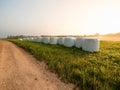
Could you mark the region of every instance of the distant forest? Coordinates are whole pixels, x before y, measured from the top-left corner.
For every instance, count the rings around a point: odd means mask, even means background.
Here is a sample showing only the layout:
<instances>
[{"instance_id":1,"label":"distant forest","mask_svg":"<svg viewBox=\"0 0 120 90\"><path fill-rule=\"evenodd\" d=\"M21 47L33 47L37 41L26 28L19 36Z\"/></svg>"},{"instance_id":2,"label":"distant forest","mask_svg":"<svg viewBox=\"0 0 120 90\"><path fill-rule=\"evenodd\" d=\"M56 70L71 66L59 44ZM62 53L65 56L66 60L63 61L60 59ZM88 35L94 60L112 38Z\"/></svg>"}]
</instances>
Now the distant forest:
<instances>
[{"instance_id":1,"label":"distant forest","mask_svg":"<svg viewBox=\"0 0 120 90\"><path fill-rule=\"evenodd\" d=\"M101 34L97 33L93 35L68 35L66 36L77 37L95 37L100 36L113 37L120 37L120 31L119 33L113 34L99 35ZM30 37L39 37L37 36L28 36L22 35L18 35L12 36L14 35L11 35L7 36L7 39L16 39ZM43 37L47 36L52 37L49 35L40 35ZM61 36L56 36L59 37L65 37L65 35L59 35Z\"/></svg>"}]
</instances>

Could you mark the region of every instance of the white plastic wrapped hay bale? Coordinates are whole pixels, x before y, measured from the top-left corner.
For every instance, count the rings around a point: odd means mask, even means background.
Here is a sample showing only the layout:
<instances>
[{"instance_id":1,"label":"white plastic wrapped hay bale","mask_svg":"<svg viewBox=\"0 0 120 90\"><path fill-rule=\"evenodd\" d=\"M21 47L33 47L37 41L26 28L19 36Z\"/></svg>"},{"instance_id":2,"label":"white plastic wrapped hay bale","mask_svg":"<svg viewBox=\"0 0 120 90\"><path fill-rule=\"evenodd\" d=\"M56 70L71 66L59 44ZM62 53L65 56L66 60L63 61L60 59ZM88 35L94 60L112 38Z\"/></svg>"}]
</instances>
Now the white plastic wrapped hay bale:
<instances>
[{"instance_id":1,"label":"white plastic wrapped hay bale","mask_svg":"<svg viewBox=\"0 0 120 90\"><path fill-rule=\"evenodd\" d=\"M75 45L77 48L82 48L82 46L84 39L82 38L76 38Z\"/></svg>"},{"instance_id":2,"label":"white plastic wrapped hay bale","mask_svg":"<svg viewBox=\"0 0 120 90\"><path fill-rule=\"evenodd\" d=\"M23 38L23 40L26 40L26 38Z\"/></svg>"},{"instance_id":3,"label":"white plastic wrapped hay bale","mask_svg":"<svg viewBox=\"0 0 120 90\"><path fill-rule=\"evenodd\" d=\"M98 52L99 50L99 43L100 43L98 39L94 38L85 38L83 42L82 49L86 51L93 52Z\"/></svg>"},{"instance_id":4,"label":"white plastic wrapped hay bale","mask_svg":"<svg viewBox=\"0 0 120 90\"><path fill-rule=\"evenodd\" d=\"M41 37L41 42L43 42L43 37Z\"/></svg>"},{"instance_id":5,"label":"white plastic wrapped hay bale","mask_svg":"<svg viewBox=\"0 0 120 90\"><path fill-rule=\"evenodd\" d=\"M58 37L58 44L63 45L64 43L64 37L60 37L59 39Z\"/></svg>"},{"instance_id":6,"label":"white plastic wrapped hay bale","mask_svg":"<svg viewBox=\"0 0 120 90\"><path fill-rule=\"evenodd\" d=\"M56 37L51 37L50 40L50 42L48 43L53 44L57 44L58 42L58 38Z\"/></svg>"},{"instance_id":7,"label":"white plastic wrapped hay bale","mask_svg":"<svg viewBox=\"0 0 120 90\"><path fill-rule=\"evenodd\" d=\"M33 40L36 42L41 42L41 37L38 37Z\"/></svg>"},{"instance_id":8,"label":"white plastic wrapped hay bale","mask_svg":"<svg viewBox=\"0 0 120 90\"><path fill-rule=\"evenodd\" d=\"M23 38L23 40L26 40L26 38Z\"/></svg>"},{"instance_id":9,"label":"white plastic wrapped hay bale","mask_svg":"<svg viewBox=\"0 0 120 90\"><path fill-rule=\"evenodd\" d=\"M66 37L65 39L64 37L64 46L69 47L71 47L75 45L75 39L70 37Z\"/></svg>"},{"instance_id":10,"label":"white plastic wrapped hay bale","mask_svg":"<svg viewBox=\"0 0 120 90\"><path fill-rule=\"evenodd\" d=\"M35 38L31 37L30 36L29 41L33 41L34 39Z\"/></svg>"},{"instance_id":11,"label":"white plastic wrapped hay bale","mask_svg":"<svg viewBox=\"0 0 120 90\"><path fill-rule=\"evenodd\" d=\"M39 37L35 40L38 42L41 42L41 40L42 42L41 37Z\"/></svg>"},{"instance_id":12,"label":"white plastic wrapped hay bale","mask_svg":"<svg viewBox=\"0 0 120 90\"><path fill-rule=\"evenodd\" d=\"M24 39L28 41L31 39L29 38Z\"/></svg>"},{"instance_id":13,"label":"white plastic wrapped hay bale","mask_svg":"<svg viewBox=\"0 0 120 90\"><path fill-rule=\"evenodd\" d=\"M42 37L42 42L46 44L50 43L49 42L49 37Z\"/></svg>"},{"instance_id":14,"label":"white plastic wrapped hay bale","mask_svg":"<svg viewBox=\"0 0 120 90\"><path fill-rule=\"evenodd\" d=\"M22 41L24 39L20 38L18 40Z\"/></svg>"},{"instance_id":15,"label":"white plastic wrapped hay bale","mask_svg":"<svg viewBox=\"0 0 120 90\"><path fill-rule=\"evenodd\" d=\"M33 41L36 42L37 38L34 38Z\"/></svg>"},{"instance_id":16,"label":"white plastic wrapped hay bale","mask_svg":"<svg viewBox=\"0 0 120 90\"><path fill-rule=\"evenodd\" d=\"M41 37L41 42L44 43L44 38L46 37Z\"/></svg>"}]
</instances>

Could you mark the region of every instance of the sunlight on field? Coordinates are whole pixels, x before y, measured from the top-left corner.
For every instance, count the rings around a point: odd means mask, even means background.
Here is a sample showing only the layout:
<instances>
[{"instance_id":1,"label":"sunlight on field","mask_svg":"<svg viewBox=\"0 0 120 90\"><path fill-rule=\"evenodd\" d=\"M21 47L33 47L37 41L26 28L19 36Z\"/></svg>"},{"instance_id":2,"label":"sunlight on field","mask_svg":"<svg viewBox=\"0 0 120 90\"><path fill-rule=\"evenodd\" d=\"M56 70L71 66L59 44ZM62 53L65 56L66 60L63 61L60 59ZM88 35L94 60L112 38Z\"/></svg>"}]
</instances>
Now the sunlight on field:
<instances>
[{"instance_id":1,"label":"sunlight on field","mask_svg":"<svg viewBox=\"0 0 120 90\"><path fill-rule=\"evenodd\" d=\"M89 37L91 36L86 37L86 38L90 37L88 38L97 38L101 40L110 41L120 41L120 36L109 36L105 35L101 35L99 36L93 36Z\"/></svg>"},{"instance_id":2,"label":"sunlight on field","mask_svg":"<svg viewBox=\"0 0 120 90\"><path fill-rule=\"evenodd\" d=\"M97 38L101 39L99 40L103 40L112 41L120 41L120 37L106 37L108 36L104 37L102 36Z\"/></svg>"},{"instance_id":3,"label":"sunlight on field","mask_svg":"<svg viewBox=\"0 0 120 90\"><path fill-rule=\"evenodd\" d=\"M110 41L120 41L120 37L111 37L103 36L100 36L96 37L90 37L93 38L97 38L101 40Z\"/></svg>"}]
</instances>

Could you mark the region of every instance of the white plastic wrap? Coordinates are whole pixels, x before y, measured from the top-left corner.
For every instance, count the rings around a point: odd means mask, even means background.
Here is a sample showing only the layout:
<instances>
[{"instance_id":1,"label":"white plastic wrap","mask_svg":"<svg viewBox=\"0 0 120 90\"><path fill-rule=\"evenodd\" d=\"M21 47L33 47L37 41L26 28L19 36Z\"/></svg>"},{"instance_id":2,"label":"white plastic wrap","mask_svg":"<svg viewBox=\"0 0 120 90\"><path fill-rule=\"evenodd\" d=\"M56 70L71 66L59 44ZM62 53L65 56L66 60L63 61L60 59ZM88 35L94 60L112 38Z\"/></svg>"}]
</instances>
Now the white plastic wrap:
<instances>
[{"instance_id":1,"label":"white plastic wrap","mask_svg":"<svg viewBox=\"0 0 120 90\"><path fill-rule=\"evenodd\" d=\"M56 37L51 37L50 40L50 42L48 43L53 44L57 44L58 42L58 38Z\"/></svg>"},{"instance_id":2,"label":"white plastic wrap","mask_svg":"<svg viewBox=\"0 0 120 90\"><path fill-rule=\"evenodd\" d=\"M76 38L75 45L77 48L82 48L83 40L85 39L81 38Z\"/></svg>"},{"instance_id":3,"label":"white plastic wrap","mask_svg":"<svg viewBox=\"0 0 120 90\"><path fill-rule=\"evenodd\" d=\"M70 37L66 37L65 39L64 37L64 46L69 47L71 47L75 45L75 39Z\"/></svg>"},{"instance_id":4,"label":"white plastic wrap","mask_svg":"<svg viewBox=\"0 0 120 90\"><path fill-rule=\"evenodd\" d=\"M26 40L26 38L23 38L23 40Z\"/></svg>"},{"instance_id":5,"label":"white plastic wrap","mask_svg":"<svg viewBox=\"0 0 120 90\"><path fill-rule=\"evenodd\" d=\"M47 37L42 37L41 40L43 43L48 44L49 43L49 39L51 38Z\"/></svg>"},{"instance_id":6,"label":"white plastic wrap","mask_svg":"<svg viewBox=\"0 0 120 90\"><path fill-rule=\"evenodd\" d=\"M99 50L99 43L100 43L98 39L92 38L85 38L83 42L82 49L86 51L93 52L98 52Z\"/></svg>"},{"instance_id":7,"label":"white plastic wrap","mask_svg":"<svg viewBox=\"0 0 120 90\"><path fill-rule=\"evenodd\" d=\"M18 39L21 41L24 39L20 38Z\"/></svg>"},{"instance_id":8,"label":"white plastic wrap","mask_svg":"<svg viewBox=\"0 0 120 90\"><path fill-rule=\"evenodd\" d=\"M29 41L31 39L29 38L25 38L25 40Z\"/></svg>"},{"instance_id":9,"label":"white plastic wrap","mask_svg":"<svg viewBox=\"0 0 120 90\"><path fill-rule=\"evenodd\" d=\"M58 40L58 44L63 45L64 43L64 37L60 37Z\"/></svg>"},{"instance_id":10,"label":"white plastic wrap","mask_svg":"<svg viewBox=\"0 0 120 90\"><path fill-rule=\"evenodd\" d=\"M33 40L36 42L41 42L41 37L38 37Z\"/></svg>"},{"instance_id":11,"label":"white plastic wrap","mask_svg":"<svg viewBox=\"0 0 120 90\"><path fill-rule=\"evenodd\" d=\"M23 38L23 40L28 40L28 38Z\"/></svg>"},{"instance_id":12,"label":"white plastic wrap","mask_svg":"<svg viewBox=\"0 0 120 90\"><path fill-rule=\"evenodd\" d=\"M29 41L33 41L34 39L35 38L31 37L30 36Z\"/></svg>"}]
</instances>

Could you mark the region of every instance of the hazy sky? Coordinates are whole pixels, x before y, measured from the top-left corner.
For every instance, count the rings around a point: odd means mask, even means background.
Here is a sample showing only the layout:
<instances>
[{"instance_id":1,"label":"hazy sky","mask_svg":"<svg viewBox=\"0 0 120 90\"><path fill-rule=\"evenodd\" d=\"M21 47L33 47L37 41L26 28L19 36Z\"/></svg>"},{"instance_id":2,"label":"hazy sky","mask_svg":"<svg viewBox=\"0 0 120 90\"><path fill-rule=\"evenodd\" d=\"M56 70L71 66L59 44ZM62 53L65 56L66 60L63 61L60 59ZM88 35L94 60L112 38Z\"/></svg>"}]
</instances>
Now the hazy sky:
<instances>
[{"instance_id":1,"label":"hazy sky","mask_svg":"<svg viewBox=\"0 0 120 90\"><path fill-rule=\"evenodd\" d=\"M120 32L120 0L0 0L0 36L11 35L19 34L34 35L77 35L90 34L101 33L99 34L113 33Z\"/></svg>"}]
</instances>

